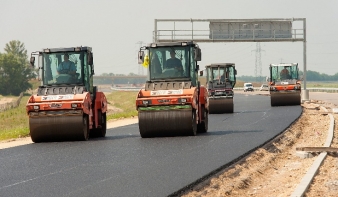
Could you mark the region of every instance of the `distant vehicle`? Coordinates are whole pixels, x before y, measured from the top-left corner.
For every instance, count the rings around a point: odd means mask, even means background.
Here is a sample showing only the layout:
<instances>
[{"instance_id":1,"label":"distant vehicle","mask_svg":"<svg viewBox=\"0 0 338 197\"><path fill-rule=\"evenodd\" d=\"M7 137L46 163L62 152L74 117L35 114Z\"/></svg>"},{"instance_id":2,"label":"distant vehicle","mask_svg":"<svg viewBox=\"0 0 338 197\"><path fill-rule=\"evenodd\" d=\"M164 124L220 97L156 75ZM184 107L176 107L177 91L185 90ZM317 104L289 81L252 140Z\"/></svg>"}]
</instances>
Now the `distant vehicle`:
<instances>
[{"instance_id":1,"label":"distant vehicle","mask_svg":"<svg viewBox=\"0 0 338 197\"><path fill-rule=\"evenodd\" d=\"M207 78L206 76L207 82L208 93L209 101L209 114L216 113L233 113L234 109L233 96L234 98L233 88L236 83L236 78L237 72L235 68L235 63L215 63L206 66ZM203 74L203 71L200 71L200 74Z\"/></svg>"},{"instance_id":2,"label":"distant vehicle","mask_svg":"<svg viewBox=\"0 0 338 197\"><path fill-rule=\"evenodd\" d=\"M295 105L301 105L301 82L299 78L299 72L298 63L281 63L279 64L270 64L269 68L270 72L270 76L268 81L270 86L270 92L271 106Z\"/></svg>"},{"instance_id":3,"label":"distant vehicle","mask_svg":"<svg viewBox=\"0 0 338 197\"><path fill-rule=\"evenodd\" d=\"M267 84L262 84L259 90L262 91L269 91L269 88Z\"/></svg>"},{"instance_id":4,"label":"distant vehicle","mask_svg":"<svg viewBox=\"0 0 338 197\"><path fill-rule=\"evenodd\" d=\"M252 91L253 92L254 91L254 87L253 87L252 83L244 83L244 92L248 91Z\"/></svg>"}]
</instances>

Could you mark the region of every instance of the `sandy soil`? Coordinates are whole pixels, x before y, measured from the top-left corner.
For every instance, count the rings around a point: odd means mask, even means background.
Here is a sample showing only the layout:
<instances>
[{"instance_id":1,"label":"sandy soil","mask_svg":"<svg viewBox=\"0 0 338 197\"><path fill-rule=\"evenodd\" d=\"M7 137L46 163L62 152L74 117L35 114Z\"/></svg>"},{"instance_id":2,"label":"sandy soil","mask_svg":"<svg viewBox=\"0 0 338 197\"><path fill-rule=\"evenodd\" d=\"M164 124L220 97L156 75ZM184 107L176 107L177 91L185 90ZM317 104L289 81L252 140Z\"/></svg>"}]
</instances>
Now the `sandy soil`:
<instances>
[{"instance_id":1,"label":"sandy soil","mask_svg":"<svg viewBox=\"0 0 338 197\"><path fill-rule=\"evenodd\" d=\"M6 98L1 98L0 101L0 105L3 104L9 103L13 101L14 99L13 98L9 98L5 97Z\"/></svg>"},{"instance_id":2,"label":"sandy soil","mask_svg":"<svg viewBox=\"0 0 338 197\"><path fill-rule=\"evenodd\" d=\"M304 111L300 118L284 132L285 133L272 142L261 148L239 162L210 179L204 183L199 185L189 193L182 196L187 197L212 197L231 196L238 197L249 196L260 197L264 196L279 197L286 197L292 194L312 164L316 157L308 158L301 158L296 155L296 147L320 147L324 145L327 135L330 122L329 116L325 114L320 106L324 106L329 109L338 107L331 104L315 101L306 103L302 104ZM329 154L324 161L317 174L305 195L307 197L321 196L330 197L338 196L338 159L337 154ZM335 127L334 140L330 147L338 147L338 127ZM334 115L336 121L338 119L338 115Z\"/></svg>"}]
</instances>

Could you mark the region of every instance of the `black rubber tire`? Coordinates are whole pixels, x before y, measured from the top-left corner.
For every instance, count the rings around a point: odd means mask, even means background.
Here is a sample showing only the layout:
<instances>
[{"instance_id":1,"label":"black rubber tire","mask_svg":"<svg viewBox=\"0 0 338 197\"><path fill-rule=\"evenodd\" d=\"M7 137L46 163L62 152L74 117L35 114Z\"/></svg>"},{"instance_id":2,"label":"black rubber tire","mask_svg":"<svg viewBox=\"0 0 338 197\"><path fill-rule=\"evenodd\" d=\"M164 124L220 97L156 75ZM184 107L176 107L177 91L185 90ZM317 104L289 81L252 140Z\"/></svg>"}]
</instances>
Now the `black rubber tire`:
<instances>
[{"instance_id":1,"label":"black rubber tire","mask_svg":"<svg viewBox=\"0 0 338 197\"><path fill-rule=\"evenodd\" d=\"M87 114L86 113L83 117L83 139L80 140L86 141L89 140L90 131L89 126L89 119Z\"/></svg>"},{"instance_id":2,"label":"black rubber tire","mask_svg":"<svg viewBox=\"0 0 338 197\"><path fill-rule=\"evenodd\" d=\"M204 120L199 124L197 126L197 132L200 133L206 133L208 129L208 111L204 108L206 107L202 106L201 109L203 117Z\"/></svg>"},{"instance_id":3,"label":"black rubber tire","mask_svg":"<svg viewBox=\"0 0 338 197\"><path fill-rule=\"evenodd\" d=\"M101 127L102 128L97 128L95 132L96 133L98 137L105 137L106 135L107 124L106 121L106 113L102 113L100 109L98 112L98 122Z\"/></svg>"},{"instance_id":4,"label":"black rubber tire","mask_svg":"<svg viewBox=\"0 0 338 197\"><path fill-rule=\"evenodd\" d=\"M197 122L196 114L196 110L193 109L192 112L192 129L190 135L191 136L196 136L198 128L196 127L198 126L196 120Z\"/></svg>"},{"instance_id":5,"label":"black rubber tire","mask_svg":"<svg viewBox=\"0 0 338 197\"><path fill-rule=\"evenodd\" d=\"M106 113L102 113L101 111L102 116L101 117L101 126L100 133L99 137L104 137L106 136L107 124Z\"/></svg>"}]
</instances>

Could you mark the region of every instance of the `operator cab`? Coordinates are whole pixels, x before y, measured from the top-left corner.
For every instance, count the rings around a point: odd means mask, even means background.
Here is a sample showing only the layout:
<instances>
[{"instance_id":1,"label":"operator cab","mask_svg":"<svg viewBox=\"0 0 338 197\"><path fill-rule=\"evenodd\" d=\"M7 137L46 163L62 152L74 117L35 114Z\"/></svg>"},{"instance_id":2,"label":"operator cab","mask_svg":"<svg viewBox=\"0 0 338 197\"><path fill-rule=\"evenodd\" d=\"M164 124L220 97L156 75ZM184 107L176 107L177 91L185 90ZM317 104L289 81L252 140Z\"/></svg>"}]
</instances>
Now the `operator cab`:
<instances>
[{"instance_id":1,"label":"operator cab","mask_svg":"<svg viewBox=\"0 0 338 197\"><path fill-rule=\"evenodd\" d=\"M298 72L299 73L298 67L298 63L282 63L280 64L270 64L270 79L269 77L270 82L274 83L285 82L291 82L299 80Z\"/></svg>"},{"instance_id":2,"label":"operator cab","mask_svg":"<svg viewBox=\"0 0 338 197\"><path fill-rule=\"evenodd\" d=\"M56 94L60 94L60 91L66 94L71 92L67 92L67 87L82 87L82 91L87 91L93 93L93 77L94 73L93 64L93 56L90 47L77 47L75 48L61 48L43 49L43 51L37 52L33 52L30 62L33 67L35 59L34 54L39 56L38 68L40 69L39 75L41 80L41 85L38 90L40 91L47 89L55 88L59 90Z\"/></svg>"},{"instance_id":3,"label":"operator cab","mask_svg":"<svg viewBox=\"0 0 338 197\"><path fill-rule=\"evenodd\" d=\"M170 81L191 81L193 86L197 86L197 74L198 68L197 61L200 61L201 56L201 52L197 44L195 44L192 42L180 42L178 43L153 43L147 46L140 49L139 56L139 64L143 64L143 65L148 67L148 79L147 83L159 82Z\"/></svg>"},{"instance_id":4,"label":"operator cab","mask_svg":"<svg viewBox=\"0 0 338 197\"><path fill-rule=\"evenodd\" d=\"M236 79L237 71L235 68L235 64L233 63L217 63L209 65L206 66L207 74L207 80L209 89L211 89L221 87L232 88L234 87L236 83Z\"/></svg>"}]
</instances>

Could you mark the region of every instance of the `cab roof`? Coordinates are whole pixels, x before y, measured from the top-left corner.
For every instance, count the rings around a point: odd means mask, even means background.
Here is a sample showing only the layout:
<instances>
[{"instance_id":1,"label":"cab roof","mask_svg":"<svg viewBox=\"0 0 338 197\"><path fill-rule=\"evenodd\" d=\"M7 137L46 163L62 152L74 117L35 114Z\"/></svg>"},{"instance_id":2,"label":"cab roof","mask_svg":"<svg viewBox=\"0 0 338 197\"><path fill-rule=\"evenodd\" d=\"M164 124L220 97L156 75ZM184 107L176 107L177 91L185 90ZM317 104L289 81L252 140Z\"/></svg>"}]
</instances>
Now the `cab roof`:
<instances>
[{"instance_id":1,"label":"cab roof","mask_svg":"<svg viewBox=\"0 0 338 197\"><path fill-rule=\"evenodd\" d=\"M191 41L186 41L188 42L160 42L150 43L147 45L145 46L150 48L163 47L178 46L187 46L191 45L193 46L197 46L197 44L196 43Z\"/></svg>"},{"instance_id":2,"label":"cab roof","mask_svg":"<svg viewBox=\"0 0 338 197\"><path fill-rule=\"evenodd\" d=\"M204 66L207 68L212 67L212 68L223 67L231 67L231 66L235 67L235 63L214 63L212 64Z\"/></svg>"},{"instance_id":3,"label":"cab roof","mask_svg":"<svg viewBox=\"0 0 338 197\"><path fill-rule=\"evenodd\" d=\"M81 46L79 47L75 47L59 48L46 48L41 51L47 53L54 52L65 52L80 51L92 51L92 48L90 47L85 46Z\"/></svg>"},{"instance_id":4,"label":"cab roof","mask_svg":"<svg viewBox=\"0 0 338 197\"><path fill-rule=\"evenodd\" d=\"M270 64L270 66L296 66L299 64L297 63L282 63L278 64Z\"/></svg>"}]
</instances>

